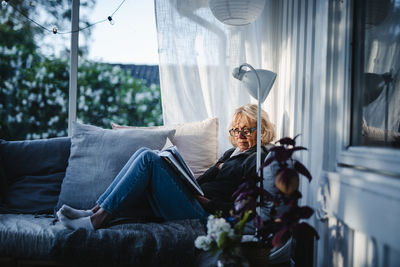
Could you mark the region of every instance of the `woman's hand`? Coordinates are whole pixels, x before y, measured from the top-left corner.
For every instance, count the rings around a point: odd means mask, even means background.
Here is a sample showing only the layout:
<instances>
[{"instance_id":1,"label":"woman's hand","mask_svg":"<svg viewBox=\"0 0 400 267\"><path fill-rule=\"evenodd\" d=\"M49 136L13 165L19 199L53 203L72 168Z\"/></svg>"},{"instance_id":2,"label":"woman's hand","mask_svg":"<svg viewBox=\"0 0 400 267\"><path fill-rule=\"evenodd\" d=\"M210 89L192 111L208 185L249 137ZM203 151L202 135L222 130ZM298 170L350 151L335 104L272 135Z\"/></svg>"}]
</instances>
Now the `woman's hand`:
<instances>
[{"instance_id":1,"label":"woman's hand","mask_svg":"<svg viewBox=\"0 0 400 267\"><path fill-rule=\"evenodd\" d=\"M210 199L209 199L205 197L200 195L196 195L196 199L198 200L200 204L205 205L209 204L207 203L210 202Z\"/></svg>"}]
</instances>

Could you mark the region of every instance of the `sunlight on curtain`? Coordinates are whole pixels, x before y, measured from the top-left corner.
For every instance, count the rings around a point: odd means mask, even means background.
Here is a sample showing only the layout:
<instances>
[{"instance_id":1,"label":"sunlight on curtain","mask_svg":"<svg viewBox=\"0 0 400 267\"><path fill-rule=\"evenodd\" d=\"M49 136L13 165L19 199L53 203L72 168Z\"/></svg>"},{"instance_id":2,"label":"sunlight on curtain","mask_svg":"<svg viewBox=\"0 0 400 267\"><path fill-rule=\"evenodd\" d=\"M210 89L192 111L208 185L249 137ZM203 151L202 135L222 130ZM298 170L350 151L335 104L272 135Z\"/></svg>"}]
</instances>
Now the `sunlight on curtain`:
<instances>
[{"instance_id":1,"label":"sunlight on curtain","mask_svg":"<svg viewBox=\"0 0 400 267\"><path fill-rule=\"evenodd\" d=\"M284 94L277 92L277 86L280 76L278 67L280 59L278 40L280 36L276 8L280 1L272 1L267 3L261 17L251 24L246 26L227 26L218 21L212 14L208 6L208 0L156 0L155 4L156 20L158 35L161 92L164 123L169 124L181 123L202 120L208 117L219 117L219 150L220 154L231 146L227 137L227 125L234 109L241 105L249 103L256 103L255 99L251 98L244 87L231 76L232 69L246 62L257 68L264 68L278 73L277 82L262 107L270 114L271 120L277 125L278 137L281 133L283 113L285 113L283 104Z\"/></svg>"}]
</instances>

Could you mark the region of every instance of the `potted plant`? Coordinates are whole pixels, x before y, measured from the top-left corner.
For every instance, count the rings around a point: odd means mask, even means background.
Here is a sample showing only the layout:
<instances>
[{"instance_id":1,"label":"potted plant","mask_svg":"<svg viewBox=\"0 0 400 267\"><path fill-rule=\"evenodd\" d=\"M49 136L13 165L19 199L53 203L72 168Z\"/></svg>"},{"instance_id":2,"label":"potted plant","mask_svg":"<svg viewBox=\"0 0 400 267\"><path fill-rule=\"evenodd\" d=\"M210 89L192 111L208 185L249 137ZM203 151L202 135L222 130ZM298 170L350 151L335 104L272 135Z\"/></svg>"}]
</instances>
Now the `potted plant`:
<instances>
[{"instance_id":1,"label":"potted plant","mask_svg":"<svg viewBox=\"0 0 400 267\"><path fill-rule=\"evenodd\" d=\"M272 169L275 177L274 186L269 191L264 188L260 188L259 183L263 177L256 174L252 176L243 178L243 182L232 196L235 198L235 208L234 215L238 218L242 218L246 212L252 211L252 216L248 218L253 220L256 231L254 242L249 242L242 245L244 251L248 256L250 263L255 266L262 264L268 259L268 253L271 248L283 244L292 236L296 241L305 238L305 235L319 238L317 233L314 228L305 222L300 222L300 220L310 218L313 213L313 209L307 206L298 206L298 201L302 196L298 189L300 175L306 177L310 182L312 178L310 173L304 165L299 161L293 158L294 152L308 149L301 146L296 146L296 140L297 136L292 139L288 137L283 138L277 141L275 146L270 149L270 154L260 168L262 175L264 168L275 166ZM264 217L263 212L267 211Z\"/></svg>"},{"instance_id":2,"label":"potted plant","mask_svg":"<svg viewBox=\"0 0 400 267\"><path fill-rule=\"evenodd\" d=\"M211 215L208 219L207 226L208 231L207 235L198 237L195 242L196 247L214 253L220 250L223 256L239 259L236 257L244 254L251 266L264 266L268 260L270 249L286 242L291 236L297 240L303 238L303 234L319 238L314 228L305 222L299 220L310 218L313 213L313 209L306 206L298 206L298 201L302 196L298 190L300 174L311 181L311 174L301 162L293 158L293 152L307 149L301 146L295 146L298 135L293 138L286 137L277 141L275 146L270 149L270 154L261 166L261 178L256 172L251 176L243 177L243 182L233 194L234 202L234 209L230 217L225 219L218 216ZM269 191L259 186L264 168L271 167L274 165L274 188ZM254 238L249 242L243 242L243 231L245 223L253 220L256 231ZM241 259L241 264L231 266L246 266ZM263 216L266 212L268 216Z\"/></svg>"}]
</instances>

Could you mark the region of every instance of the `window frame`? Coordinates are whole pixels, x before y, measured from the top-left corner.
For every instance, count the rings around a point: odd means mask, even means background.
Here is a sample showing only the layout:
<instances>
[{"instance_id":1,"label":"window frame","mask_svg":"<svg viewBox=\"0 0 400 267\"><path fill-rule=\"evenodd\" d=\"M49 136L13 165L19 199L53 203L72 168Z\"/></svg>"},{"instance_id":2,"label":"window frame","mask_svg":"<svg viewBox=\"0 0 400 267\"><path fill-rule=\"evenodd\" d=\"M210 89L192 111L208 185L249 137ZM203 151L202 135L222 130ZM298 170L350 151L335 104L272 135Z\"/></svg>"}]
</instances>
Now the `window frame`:
<instances>
[{"instance_id":1,"label":"window frame","mask_svg":"<svg viewBox=\"0 0 400 267\"><path fill-rule=\"evenodd\" d=\"M364 36L364 32L359 30L364 14L356 17L357 10L364 10L363 6L365 3L361 0L353 0L350 9L351 18L349 20L348 25L351 43L345 48L349 50L347 62L348 72L347 78L344 95L343 105L344 109L341 126L343 130L341 143L338 152L336 165L339 169L344 168L351 168L355 170L371 172L387 176L400 178L400 149L387 147L376 147L352 145L354 138L353 132L361 132L361 123L355 123L358 117L358 122L361 122L361 113L359 109L355 112L354 105L360 106L359 100L362 90L358 90L362 85L360 77L361 73L359 70L363 68L363 63L364 47L359 40L363 40ZM354 58L360 59L355 62ZM338 122L337 126L341 125Z\"/></svg>"}]
</instances>

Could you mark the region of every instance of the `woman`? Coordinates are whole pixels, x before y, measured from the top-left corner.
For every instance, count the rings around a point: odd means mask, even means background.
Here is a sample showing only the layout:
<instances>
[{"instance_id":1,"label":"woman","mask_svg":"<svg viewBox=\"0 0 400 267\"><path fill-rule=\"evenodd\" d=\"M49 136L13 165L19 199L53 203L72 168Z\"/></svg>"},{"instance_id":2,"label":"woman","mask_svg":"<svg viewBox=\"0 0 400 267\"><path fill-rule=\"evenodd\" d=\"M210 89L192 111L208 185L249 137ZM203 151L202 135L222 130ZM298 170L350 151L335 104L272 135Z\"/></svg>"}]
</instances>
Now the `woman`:
<instances>
[{"instance_id":1,"label":"woman","mask_svg":"<svg viewBox=\"0 0 400 267\"><path fill-rule=\"evenodd\" d=\"M155 152L146 148L142 148L135 152L108 188L97 201L97 205L90 210L77 210L65 205L56 214L62 223L69 228L75 229L79 228L96 229L106 227L108 222L116 215L123 206L137 204L138 200L147 199L155 217L160 217L166 220L170 220L196 218L203 219L210 213L221 211L227 216L233 207L232 195L242 181L242 177L254 173L256 169L257 105L249 104L236 109L230 124L229 137L231 142L234 147L225 152L215 165L209 169L197 179L204 192L204 196L194 195L183 183L176 172ZM269 143L275 138L274 126L270 121L266 112L261 110L261 138L263 146ZM264 151L261 157L265 157Z\"/></svg>"}]
</instances>

